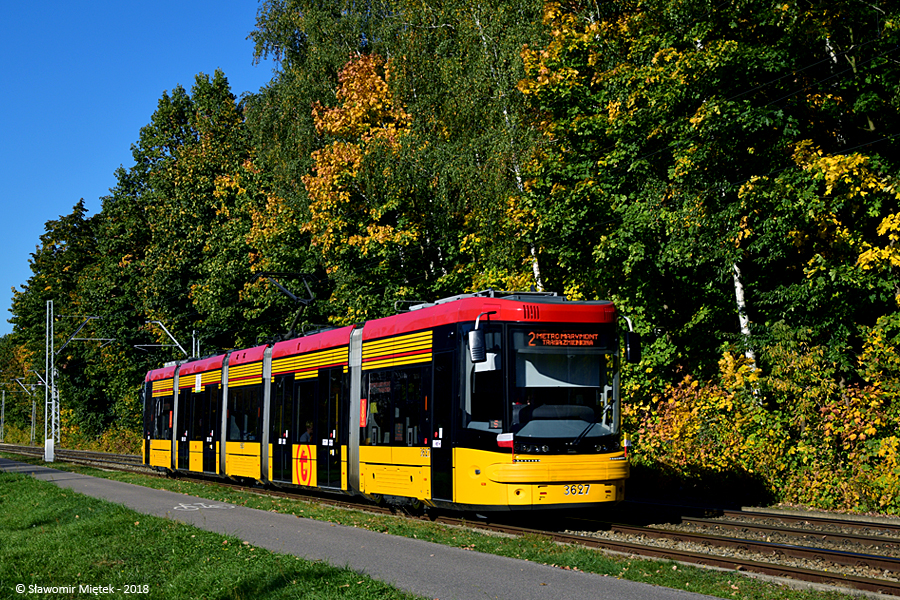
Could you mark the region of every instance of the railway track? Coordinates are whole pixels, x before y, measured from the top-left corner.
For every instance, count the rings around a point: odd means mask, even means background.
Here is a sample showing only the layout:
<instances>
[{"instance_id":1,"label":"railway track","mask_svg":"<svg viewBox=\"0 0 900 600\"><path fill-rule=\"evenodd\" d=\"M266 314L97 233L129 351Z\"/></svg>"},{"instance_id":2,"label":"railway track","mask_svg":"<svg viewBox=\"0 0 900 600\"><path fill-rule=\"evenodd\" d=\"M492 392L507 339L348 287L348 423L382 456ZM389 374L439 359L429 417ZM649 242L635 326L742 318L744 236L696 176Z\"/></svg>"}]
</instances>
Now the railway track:
<instances>
[{"instance_id":1,"label":"railway track","mask_svg":"<svg viewBox=\"0 0 900 600\"><path fill-rule=\"evenodd\" d=\"M672 559L833 585L847 586L867 591L900 596L900 522L872 521L856 518L827 518L776 512L713 510L682 507L683 517L673 517L669 507L645 504L630 513L646 524L646 515L656 512L665 516L649 526L604 522L591 519L565 521L563 534L599 538L613 551L618 544L634 544L657 547L660 558L672 552ZM683 559L676 558L675 551L688 553ZM699 512L705 513L703 517L691 516Z\"/></svg>"},{"instance_id":2,"label":"railway track","mask_svg":"<svg viewBox=\"0 0 900 600\"><path fill-rule=\"evenodd\" d=\"M587 520L576 522L567 520L564 530L554 526L537 529L505 523L484 521L476 522L447 515L424 517L448 525L473 527L513 535L544 535L557 542L600 549L632 556L661 559L885 594L900 596L900 524L742 511L713 511L716 518L689 516L697 510L688 508L683 517L662 519L652 527ZM152 472L141 465L140 456L66 450L56 450L57 460L110 469ZM388 508L356 503L348 499L334 499L282 490L264 490L279 496L385 513L395 512ZM0 444L0 451L42 457L42 448ZM261 494L263 489L230 482L230 487ZM651 508L647 505L642 513L645 519Z\"/></svg>"},{"instance_id":3,"label":"railway track","mask_svg":"<svg viewBox=\"0 0 900 600\"><path fill-rule=\"evenodd\" d=\"M686 518L682 520L682 525L699 530L710 531L716 534L733 535L754 535L770 540L772 536L789 538L820 547L831 547L850 546L869 547L882 552L890 552L892 556L900 556L900 536L900 532L893 527L884 529L886 535L861 535L842 532L839 528L843 527L843 523L830 520L834 527L829 530L815 530L759 524L751 522L731 521L724 521L713 519ZM876 529L867 524L866 529ZM769 518L778 518L777 514ZM801 525L805 522L799 521Z\"/></svg>"},{"instance_id":4,"label":"railway track","mask_svg":"<svg viewBox=\"0 0 900 600\"><path fill-rule=\"evenodd\" d=\"M152 469L145 467L142 463L141 456L136 455L61 449L56 448L54 452L55 460L88 466L111 469L145 472L152 472ZM0 444L0 452L6 452L34 457L43 457L45 451L42 447L6 444Z\"/></svg>"},{"instance_id":5,"label":"railway track","mask_svg":"<svg viewBox=\"0 0 900 600\"><path fill-rule=\"evenodd\" d=\"M754 560L741 554L727 555L717 553L719 539L709 536L703 539L704 551L682 549L677 547L654 546L614 537L601 538L588 535L562 532L543 532L556 542L596 548L628 555L669 560L701 566L713 567L788 579L890 595L900 596L900 581L859 576L830 572L825 569ZM518 528L507 526L491 526L494 530L514 534L534 533L534 529ZM736 548L743 549L739 543Z\"/></svg>"}]
</instances>

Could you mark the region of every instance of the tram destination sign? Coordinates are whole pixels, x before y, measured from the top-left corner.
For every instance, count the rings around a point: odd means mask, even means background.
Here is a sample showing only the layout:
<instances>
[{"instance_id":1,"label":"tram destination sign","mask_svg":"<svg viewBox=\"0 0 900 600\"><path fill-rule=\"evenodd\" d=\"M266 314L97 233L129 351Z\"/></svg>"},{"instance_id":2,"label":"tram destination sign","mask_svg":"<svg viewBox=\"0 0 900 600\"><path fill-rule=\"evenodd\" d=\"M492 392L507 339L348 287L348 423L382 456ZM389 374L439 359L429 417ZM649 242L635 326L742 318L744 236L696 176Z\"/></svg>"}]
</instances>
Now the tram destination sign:
<instances>
[{"instance_id":1,"label":"tram destination sign","mask_svg":"<svg viewBox=\"0 0 900 600\"><path fill-rule=\"evenodd\" d=\"M598 347L604 345L601 334L598 332L547 331L533 330L527 332L528 340L528 346L536 347L543 346L566 347Z\"/></svg>"}]
</instances>

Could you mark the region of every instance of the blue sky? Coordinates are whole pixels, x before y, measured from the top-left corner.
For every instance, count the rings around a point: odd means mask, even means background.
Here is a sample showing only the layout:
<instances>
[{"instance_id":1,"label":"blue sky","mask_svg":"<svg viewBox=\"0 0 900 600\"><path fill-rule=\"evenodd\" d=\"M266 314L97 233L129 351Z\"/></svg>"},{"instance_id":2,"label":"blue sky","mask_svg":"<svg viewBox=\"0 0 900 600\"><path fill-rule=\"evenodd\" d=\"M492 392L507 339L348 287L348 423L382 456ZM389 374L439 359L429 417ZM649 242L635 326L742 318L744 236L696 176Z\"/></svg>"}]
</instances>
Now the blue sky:
<instances>
[{"instance_id":1,"label":"blue sky","mask_svg":"<svg viewBox=\"0 0 900 600\"><path fill-rule=\"evenodd\" d=\"M224 72L235 95L257 91L272 78L272 62L253 65L253 44L247 37L254 27L258 4L255 0L157 0L149 2L96 1L79 2L51 0L47 2L4 2L0 27L0 198L0 335L10 333L11 288L25 284L31 273L28 262L47 221L69 213L81 197L91 215L101 210L101 199L115 183L114 172L119 166L132 167L130 146L137 141L140 128L148 123L162 93L180 84L189 91L198 72L211 74L218 68Z\"/></svg>"}]
</instances>

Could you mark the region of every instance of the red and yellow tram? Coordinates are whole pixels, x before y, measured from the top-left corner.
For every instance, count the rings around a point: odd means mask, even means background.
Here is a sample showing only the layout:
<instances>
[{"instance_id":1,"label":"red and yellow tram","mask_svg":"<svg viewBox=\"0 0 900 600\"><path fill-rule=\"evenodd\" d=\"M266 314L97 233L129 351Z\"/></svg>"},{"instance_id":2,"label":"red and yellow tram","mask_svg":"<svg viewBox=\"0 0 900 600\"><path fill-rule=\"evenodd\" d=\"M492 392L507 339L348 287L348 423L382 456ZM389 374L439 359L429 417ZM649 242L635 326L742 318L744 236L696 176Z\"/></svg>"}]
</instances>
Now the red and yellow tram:
<instances>
[{"instance_id":1,"label":"red and yellow tram","mask_svg":"<svg viewBox=\"0 0 900 600\"><path fill-rule=\"evenodd\" d=\"M420 305L398 315L154 370L146 375L144 390L144 463L162 469L250 479L278 486L297 486L360 495L381 500L463 510L499 510L568 508L621 500L629 466L620 443L619 336L616 310L610 301L572 302L553 294L486 291Z\"/></svg>"}]
</instances>

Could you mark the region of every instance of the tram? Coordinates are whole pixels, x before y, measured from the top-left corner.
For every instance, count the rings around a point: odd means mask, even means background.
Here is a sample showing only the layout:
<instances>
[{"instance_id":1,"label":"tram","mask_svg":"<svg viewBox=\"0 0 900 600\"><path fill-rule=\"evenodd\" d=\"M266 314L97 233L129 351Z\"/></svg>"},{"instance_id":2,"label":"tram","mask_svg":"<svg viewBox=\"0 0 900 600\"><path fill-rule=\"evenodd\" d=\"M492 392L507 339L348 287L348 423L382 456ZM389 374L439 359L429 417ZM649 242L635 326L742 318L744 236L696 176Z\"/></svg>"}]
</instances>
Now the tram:
<instances>
[{"instance_id":1,"label":"tram","mask_svg":"<svg viewBox=\"0 0 900 600\"><path fill-rule=\"evenodd\" d=\"M274 343L167 366L147 373L143 389L144 419L143 464L174 472L186 472L364 496L377 501L471 511L575 508L622 500L629 467L620 434L620 360L639 361L639 336L624 331L625 352L620 353L616 307L609 301L570 301L553 293L484 291L421 304L396 315Z\"/></svg>"}]
</instances>

